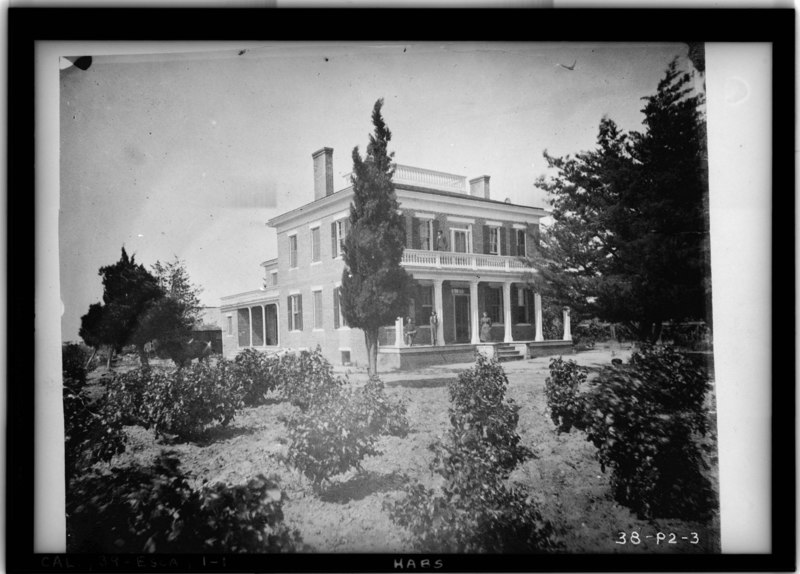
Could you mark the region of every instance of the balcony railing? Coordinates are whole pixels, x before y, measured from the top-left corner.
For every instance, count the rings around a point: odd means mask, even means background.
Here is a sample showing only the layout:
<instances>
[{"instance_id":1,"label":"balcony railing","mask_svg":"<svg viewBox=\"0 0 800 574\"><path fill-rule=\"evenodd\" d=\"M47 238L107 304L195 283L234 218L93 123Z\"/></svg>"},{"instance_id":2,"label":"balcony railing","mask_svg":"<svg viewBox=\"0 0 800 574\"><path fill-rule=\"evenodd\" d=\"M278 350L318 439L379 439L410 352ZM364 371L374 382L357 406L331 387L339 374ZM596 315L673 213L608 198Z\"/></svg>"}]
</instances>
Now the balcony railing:
<instances>
[{"instance_id":1,"label":"balcony railing","mask_svg":"<svg viewBox=\"0 0 800 574\"><path fill-rule=\"evenodd\" d=\"M531 269L524 261L516 257L481 254L405 249L403 255L401 264L410 267L419 267L437 269L481 270L500 271L506 271L526 269Z\"/></svg>"}]
</instances>

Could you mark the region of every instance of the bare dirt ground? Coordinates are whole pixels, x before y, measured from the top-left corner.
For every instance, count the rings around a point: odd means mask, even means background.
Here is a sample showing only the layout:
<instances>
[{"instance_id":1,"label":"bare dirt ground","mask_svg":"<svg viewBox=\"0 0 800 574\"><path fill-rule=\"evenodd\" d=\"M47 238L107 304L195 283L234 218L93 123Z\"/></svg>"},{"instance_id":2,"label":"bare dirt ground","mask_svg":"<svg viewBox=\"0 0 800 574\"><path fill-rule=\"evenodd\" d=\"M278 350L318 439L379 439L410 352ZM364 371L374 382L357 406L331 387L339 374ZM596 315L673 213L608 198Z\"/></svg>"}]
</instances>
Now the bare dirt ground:
<instances>
[{"instance_id":1,"label":"bare dirt ground","mask_svg":"<svg viewBox=\"0 0 800 574\"><path fill-rule=\"evenodd\" d=\"M228 428L212 430L203 442L169 444L154 441L153 432L137 427L128 427L129 442L126 451L111 463L136 461L146 465L161 449L178 452L183 470L200 482L240 484L259 473L277 475L290 500L284 505L285 521L300 532L305 542L318 552L365 553L414 552L405 531L391 522L383 507L384 501L399 499L403 485L416 479L431 487L439 483L439 477L428 470L432 455L427 446L445 434L449 425L447 383L472 364L458 364L381 375L390 398L406 401L411 431L406 438L383 437L379 444L382 454L365 460L363 473L350 472L337 477L319 493L314 492L308 480L282 462L287 449L285 428L279 419L294 408L290 404L277 402L239 412ZM558 435L546 410L544 386L550 359L545 357L503 364L509 380L508 396L521 406L518 430L525 445L537 454L516 469L509 480L523 484L532 493L544 517L553 522L569 553L719 553L719 513L707 525L676 520L641 521L626 508L615 504L610 492L608 473L603 473L595 458L595 450L580 431ZM586 351L568 357L594 369L610 363L612 356L627 360L631 351L618 348ZM716 431L703 439L712 483L718 493ZM365 373L341 369L355 385L367 380ZM634 544L630 542L632 532L637 532L642 542ZM626 544L619 544L621 531L626 533ZM659 531L667 538L657 540Z\"/></svg>"}]
</instances>

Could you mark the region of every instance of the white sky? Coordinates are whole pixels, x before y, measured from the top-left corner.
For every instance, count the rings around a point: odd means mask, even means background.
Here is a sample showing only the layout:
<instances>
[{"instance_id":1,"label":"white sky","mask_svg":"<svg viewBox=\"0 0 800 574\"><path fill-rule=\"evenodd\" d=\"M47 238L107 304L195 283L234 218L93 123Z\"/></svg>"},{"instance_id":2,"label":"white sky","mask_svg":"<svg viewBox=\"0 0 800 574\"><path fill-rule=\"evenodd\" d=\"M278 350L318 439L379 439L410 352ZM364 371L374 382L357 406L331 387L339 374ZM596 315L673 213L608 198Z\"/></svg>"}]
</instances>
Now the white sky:
<instances>
[{"instance_id":1,"label":"white sky","mask_svg":"<svg viewBox=\"0 0 800 574\"><path fill-rule=\"evenodd\" d=\"M344 187L354 145L364 151L371 126L370 113L377 98L385 98L384 116L393 134L391 147L400 163L471 176L490 174L493 198L545 207L544 195L532 185L544 168L543 149L559 155L592 148L601 117L606 113L626 129L641 129L641 97L654 93L669 60L687 52L684 45L496 44L243 44L235 48L204 44L206 51L150 55L105 56L95 53L92 65L86 72L70 66L61 72L61 205L59 233L64 340L77 340L80 316L103 295L98 267L118 261L122 244L145 266L177 256L185 260L192 280L203 287L202 302L215 307L222 296L261 287L261 262L276 256L275 232L264 224L269 218L313 200L312 153L323 146L334 147L335 187ZM559 66L577 61L574 72Z\"/></svg>"}]
</instances>

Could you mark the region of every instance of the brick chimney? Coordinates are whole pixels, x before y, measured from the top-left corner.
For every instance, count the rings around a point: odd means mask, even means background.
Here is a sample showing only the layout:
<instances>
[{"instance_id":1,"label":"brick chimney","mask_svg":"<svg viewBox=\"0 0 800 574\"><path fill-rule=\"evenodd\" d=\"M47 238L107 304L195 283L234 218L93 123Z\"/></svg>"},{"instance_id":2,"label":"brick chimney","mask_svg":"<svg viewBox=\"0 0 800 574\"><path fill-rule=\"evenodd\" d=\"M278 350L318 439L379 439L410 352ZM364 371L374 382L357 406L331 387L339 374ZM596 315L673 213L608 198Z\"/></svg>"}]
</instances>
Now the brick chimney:
<instances>
[{"instance_id":1,"label":"brick chimney","mask_svg":"<svg viewBox=\"0 0 800 574\"><path fill-rule=\"evenodd\" d=\"M470 195L490 199L490 176L487 175L483 175L470 180L469 182L470 186Z\"/></svg>"},{"instance_id":2,"label":"brick chimney","mask_svg":"<svg viewBox=\"0 0 800 574\"><path fill-rule=\"evenodd\" d=\"M317 200L333 193L333 168L332 159L333 149L325 147L312 154L314 169L314 199Z\"/></svg>"}]
</instances>

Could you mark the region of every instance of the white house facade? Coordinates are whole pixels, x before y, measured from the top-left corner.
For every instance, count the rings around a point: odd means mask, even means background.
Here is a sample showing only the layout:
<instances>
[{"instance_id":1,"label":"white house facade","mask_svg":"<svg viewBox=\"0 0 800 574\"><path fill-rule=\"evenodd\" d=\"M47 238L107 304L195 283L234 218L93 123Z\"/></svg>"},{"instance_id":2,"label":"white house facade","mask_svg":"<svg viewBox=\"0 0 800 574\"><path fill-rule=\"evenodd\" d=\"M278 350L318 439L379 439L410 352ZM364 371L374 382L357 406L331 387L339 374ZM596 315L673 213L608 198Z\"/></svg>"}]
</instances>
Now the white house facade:
<instances>
[{"instance_id":1,"label":"white house facade","mask_svg":"<svg viewBox=\"0 0 800 574\"><path fill-rule=\"evenodd\" d=\"M567 312L564 339L546 342L542 335L541 297L529 287L534 273L528 258L538 239L539 220L547 215L543 209L494 200L490 196L489 175L472 178L397 164L393 181L400 209L406 224L406 245L401 263L416 280L406 316L415 319L416 333L408 345L404 317L381 329L378 365L383 370L472 359L476 350L504 358L571 352ZM284 349L315 349L318 345L333 364L367 365L363 332L345 324L338 298L343 269L342 246L348 230L349 207L353 197L352 186L334 192L332 149L325 148L313 153L314 201L271 219L267 224L277 230L278 258L263 262L264 283L261 289L224 297L221 301L224 356L230 357L249 347L269 352ZM492 328L481 330L483 314L487 314ZM430 316L435 309L439 323L431 327Z\"/></svg>"}]
</instances>

